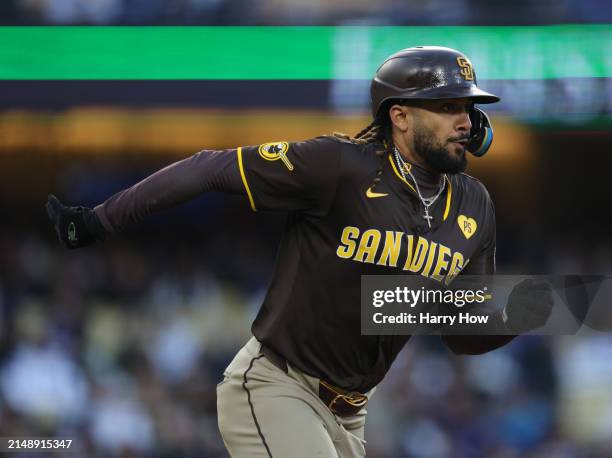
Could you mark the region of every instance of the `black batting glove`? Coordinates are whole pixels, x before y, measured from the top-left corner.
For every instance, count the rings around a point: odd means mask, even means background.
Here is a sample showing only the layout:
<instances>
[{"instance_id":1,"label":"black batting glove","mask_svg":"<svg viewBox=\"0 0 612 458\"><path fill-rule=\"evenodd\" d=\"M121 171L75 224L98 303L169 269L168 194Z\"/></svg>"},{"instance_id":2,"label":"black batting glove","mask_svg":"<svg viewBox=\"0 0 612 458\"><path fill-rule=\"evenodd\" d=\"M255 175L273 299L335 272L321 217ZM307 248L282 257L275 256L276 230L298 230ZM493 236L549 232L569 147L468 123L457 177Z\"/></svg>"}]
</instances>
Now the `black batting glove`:
<instances>
[{"instance_id":1,"label":"black batting glove","mask_svg":"<svg viewBox=\"0 0 612 458\"><path fill-rule=\"evenodd\" d=\"M505 324L509 331L516 334L521 334L545 325L552 311L553 303L552 290L550 284L540 281L535 281L532 279L526 279L514 287L509 296L507 304L502 313L502 317Z\"/></svg>"},{"instance_id":2,"label":"black batting glove","mask_svg":"<svg viewBox=\"0 0 612 458\"><path fill-rule=\"evenodd\" d=\"M66 207L53 195L49 195L46 205L46 211L53 224L58 237L61 243L66 247L72 249L89 245L104 238L108 232L103 227L96 214L91 208L83 207Z\"/></svg>"}]
</instances>

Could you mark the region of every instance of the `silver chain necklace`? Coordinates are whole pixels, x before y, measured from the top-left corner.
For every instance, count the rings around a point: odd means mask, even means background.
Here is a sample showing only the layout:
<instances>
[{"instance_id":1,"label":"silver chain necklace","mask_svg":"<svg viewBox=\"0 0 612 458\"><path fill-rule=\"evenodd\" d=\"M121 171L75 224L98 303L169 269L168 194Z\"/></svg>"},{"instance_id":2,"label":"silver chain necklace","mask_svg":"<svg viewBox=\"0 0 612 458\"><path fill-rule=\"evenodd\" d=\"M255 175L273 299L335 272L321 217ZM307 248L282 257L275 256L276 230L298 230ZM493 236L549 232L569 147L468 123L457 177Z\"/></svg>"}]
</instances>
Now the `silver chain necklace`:
<instances>
[{"instance_id":1,"label":"silver chain necklace","mask_svg":"<svg viewBox=\"0 0 612 458\"><path fill-rule=\"evenodd\" d=\"M429 209L436 201L445 189L446 185L446 174L442 175L437 193L433 197L424 198L421 193L416 179L399 152L396 146L394 146L394 155L401 174L404 180L406 180L406 172L409 175L414 183L417 194L424 207L424 213L423 217L427 222L430 229L431 227L431 221L434 217L429 214Z\"/></svg>"}]
</instances>

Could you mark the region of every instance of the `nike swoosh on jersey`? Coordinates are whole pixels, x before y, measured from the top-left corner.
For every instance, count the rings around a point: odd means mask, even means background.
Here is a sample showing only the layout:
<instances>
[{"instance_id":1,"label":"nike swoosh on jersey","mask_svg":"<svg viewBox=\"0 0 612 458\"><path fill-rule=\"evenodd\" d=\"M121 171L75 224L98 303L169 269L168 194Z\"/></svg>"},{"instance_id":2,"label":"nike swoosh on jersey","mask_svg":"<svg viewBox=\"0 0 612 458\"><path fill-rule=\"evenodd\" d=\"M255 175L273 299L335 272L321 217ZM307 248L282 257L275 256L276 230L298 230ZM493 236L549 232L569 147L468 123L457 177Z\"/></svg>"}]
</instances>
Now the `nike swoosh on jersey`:
<instances>
[{"instance_id":1,"label":"nike swoosh on jersey","mask_svg":"<svg viewBox=\"0 0 612 458\"><path fill-rule=\"evenodd\" d=\"M386 193L378 193L371 191L372 187L371 187L367 189L366 193L366 197L371 198L384 197L390 195Z\"/></svg>"}]
</instances>

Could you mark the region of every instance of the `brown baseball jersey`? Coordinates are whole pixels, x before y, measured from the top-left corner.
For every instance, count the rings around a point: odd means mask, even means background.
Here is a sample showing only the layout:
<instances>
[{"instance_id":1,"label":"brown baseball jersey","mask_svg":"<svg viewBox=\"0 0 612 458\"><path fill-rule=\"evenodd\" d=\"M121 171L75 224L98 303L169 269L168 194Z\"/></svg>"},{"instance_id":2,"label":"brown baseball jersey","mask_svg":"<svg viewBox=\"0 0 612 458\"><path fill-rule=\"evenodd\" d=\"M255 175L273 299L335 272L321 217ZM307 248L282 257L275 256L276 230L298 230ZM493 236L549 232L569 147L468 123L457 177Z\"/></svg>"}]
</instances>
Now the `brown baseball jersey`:
<instances>
[{"instance_id":1,"label":"brown baseball jersey","mask_svg":"<svg viewBox=\"0 0 612 458\"><path fill-rule=\"evenodd\" d=\"M495 270L495 220L493 204L483 184L467 174L447 175L445 190L431 209L431 229L423 217L423 206L412 183L403 178L391 154L386 153L380 158L375 152L384 146L378 143L359 145L330 135L302 142L275 142L223 151L205 151L172 165L96 207L96 212L107 229L113 231L158 209L173 205L205 191L214 190L245 194L253 211L288 211L272 281L251 330L255 337L300 370L342 388L365 392L381 381L398 353L410 336L365 336L360 334L360 275L401 274L420 275L440 281L447 281L459 273L490 274ZM382 164L381 182L372 186L380 160ZM415 175L423 175L424 171L413 166Z\"/></svg>"}]
</instances>

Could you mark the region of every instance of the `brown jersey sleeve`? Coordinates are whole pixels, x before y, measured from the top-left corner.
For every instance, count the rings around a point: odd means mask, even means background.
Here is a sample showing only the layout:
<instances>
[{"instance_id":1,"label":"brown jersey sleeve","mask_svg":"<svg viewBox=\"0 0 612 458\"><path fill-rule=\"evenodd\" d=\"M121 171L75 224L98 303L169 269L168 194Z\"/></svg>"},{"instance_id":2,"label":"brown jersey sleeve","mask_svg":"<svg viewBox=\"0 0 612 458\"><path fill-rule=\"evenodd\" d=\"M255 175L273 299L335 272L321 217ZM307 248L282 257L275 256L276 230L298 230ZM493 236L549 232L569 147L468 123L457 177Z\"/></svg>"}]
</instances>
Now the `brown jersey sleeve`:
<instances>
[{"instance_id":1,"label":"brown jersey sleeve","mask_svg":"<svg viewBox=\"0 0 612 458\"><path fill-rule=\"evenodd\" d=\"M240 168L253 210L288 210L309 212L316 215L325 214L331 204L339 178L340 160L340 142L332 137L319 137L314 139L301 142L275 142L241 148L238 153Z\"/></svg>"},{"instance_id":2,"label":"brown jersey sleeve","mask_svg":"<svg viewBox=\"0 0 612 458\"><path fill-rule=\"evenodd\" d=\"M236 194L246 194L241 177L237 157L236 149L216 151L203 150L183 160L173 163L151 175L133 186L117 193L95 208L95 212L105 229L110 232L116 232L130 224L140 221L151 213L180 204L202 193L209 191L220 191Z\"/></svg>"},{"instance_id":3,"label":"brown jersey sleeve","mask_svg":"<svg viewBox=\"0 0 612 458\"><path fill-rule=\"evenodd\" d=\"M488 328L482 326L478 329L481 334L477 335L443 335L442 339L451 351L456 354L476 355L485 353L496 349L505 345L514 339L516 335L507 334L500 312L493 312L487 305L470 307L470 313L475 314L489 315ZM496 247L496 226L494 206L487 192L488 204L488 211L486 227L487 233L482 246L479 252L463 271L461 275L495 275L496 267L495 255ZM484 334L488 329L492 334Z\"/></svg>"}]
</instances>

